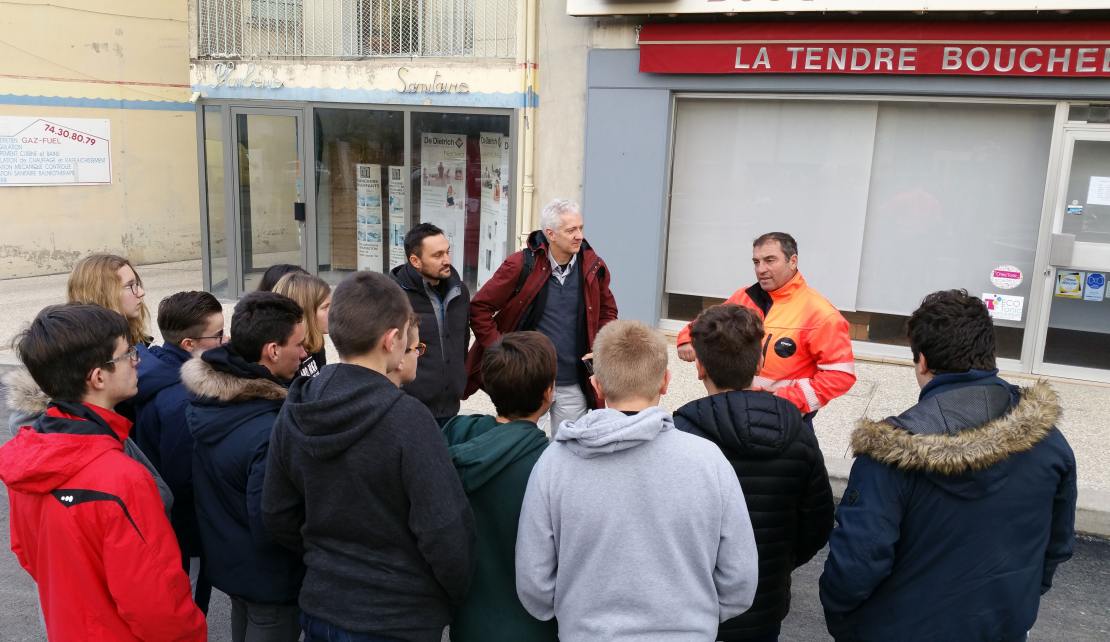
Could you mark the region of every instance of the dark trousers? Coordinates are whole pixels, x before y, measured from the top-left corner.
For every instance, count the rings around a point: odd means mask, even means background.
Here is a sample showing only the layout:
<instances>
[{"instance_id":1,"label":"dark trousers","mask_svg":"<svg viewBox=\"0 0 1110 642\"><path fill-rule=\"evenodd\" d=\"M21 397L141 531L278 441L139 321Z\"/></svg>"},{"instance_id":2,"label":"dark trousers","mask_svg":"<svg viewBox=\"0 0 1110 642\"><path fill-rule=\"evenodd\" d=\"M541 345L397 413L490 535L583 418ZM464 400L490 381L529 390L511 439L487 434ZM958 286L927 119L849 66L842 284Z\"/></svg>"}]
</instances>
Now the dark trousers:
<instances>
[{"instance_id":1,"label":"dark trousers","mask_svg":"<svg viewBox=\"0 0 1110 642\"><path fill-rule=\"evenodd\" d=\"M298 622L299 607L295 604L264 604L251 602L232 596L231 601L232 642L297 642L300 637L300 628Z\"/></svg>"},{"instance_id":2,"label":"dark trousers","mask_svg":"<svg viewBox=\"0 0 1110 642\"><path fill-rule=\"evenodd\" d=\"M781 624L775 628L774 632L754 637L743 638L741 642L778 642L781 629Z\"/></svg>"},{"instance_id":3,"label":"dark trousers","mask_svg":"<svg viewBox=\"0 0 1110 642\"><path fill-rule=\"evenodd\" d=\"M304 632L304 642L402 642L396 638L377 635L372 633L348 631L319 618L310 615L302 611L299 618L301 627ZM442 638L442 631L429 633L429 640L433 639L437 642Z\"/></svg>"}]
</instances>

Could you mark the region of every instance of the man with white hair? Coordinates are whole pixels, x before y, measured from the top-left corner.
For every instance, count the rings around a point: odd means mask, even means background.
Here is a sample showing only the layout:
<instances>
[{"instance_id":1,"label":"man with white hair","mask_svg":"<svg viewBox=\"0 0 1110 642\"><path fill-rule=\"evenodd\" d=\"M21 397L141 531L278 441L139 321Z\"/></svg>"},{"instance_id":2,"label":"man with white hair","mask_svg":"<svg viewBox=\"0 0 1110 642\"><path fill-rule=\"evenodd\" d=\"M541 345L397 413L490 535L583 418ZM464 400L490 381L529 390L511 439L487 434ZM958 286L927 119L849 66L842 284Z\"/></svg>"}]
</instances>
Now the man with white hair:
<instances>
[{"instance_id":1,"label":"man with white hair","mask_svg":"<svg viewBox=\"0 0 1110 642\"><path fill-rule=\"evenodd\" d=\"M509 256L471 301L470 324L476 339L467 357L468 381L464 399L481 387L480 366L484 350L499 341L504 333L521 330L537 330L550 338L557 351L557 370L555 398L550 411L539 422L540 427L554 436L563 420L576 420L598 404L590 382L590 366L582 359L591 353L594 338L604 325L617 318L617 306L609 287L610 270L585 239L583 220L579 204L566 199L555 199L542 209L541 229L530 233L525 248Z\"/></svg>"}]
</instances>

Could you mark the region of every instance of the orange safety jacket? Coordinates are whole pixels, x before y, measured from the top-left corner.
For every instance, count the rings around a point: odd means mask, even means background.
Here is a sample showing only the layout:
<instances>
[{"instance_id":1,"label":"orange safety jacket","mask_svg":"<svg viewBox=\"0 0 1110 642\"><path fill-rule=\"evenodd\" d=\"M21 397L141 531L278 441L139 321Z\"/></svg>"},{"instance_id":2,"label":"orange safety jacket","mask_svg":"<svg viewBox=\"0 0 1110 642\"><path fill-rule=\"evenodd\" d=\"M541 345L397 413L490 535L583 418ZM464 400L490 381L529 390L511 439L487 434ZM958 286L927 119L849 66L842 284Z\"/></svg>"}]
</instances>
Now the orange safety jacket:
<instances>
[{"instance_id":1,"label":"orange safety jacket","mask_svg":"<svg viewBox=\"0 0 1110 642\"><path fill-rule=\"evenodd\" d=\"M795 404L803 414L818 410L831 400L847 392L855 383L854 359L848 323L835 307L815 290L809 287L800 272L783 286L771 292L764 291L758 283L736 291L725 303L747 306L761 316L764 323L764 365L753 382L753 386L769 390ZM678 334L677 345L681 346L690 342L690 323Z\"/></svg>"}]
</instances>

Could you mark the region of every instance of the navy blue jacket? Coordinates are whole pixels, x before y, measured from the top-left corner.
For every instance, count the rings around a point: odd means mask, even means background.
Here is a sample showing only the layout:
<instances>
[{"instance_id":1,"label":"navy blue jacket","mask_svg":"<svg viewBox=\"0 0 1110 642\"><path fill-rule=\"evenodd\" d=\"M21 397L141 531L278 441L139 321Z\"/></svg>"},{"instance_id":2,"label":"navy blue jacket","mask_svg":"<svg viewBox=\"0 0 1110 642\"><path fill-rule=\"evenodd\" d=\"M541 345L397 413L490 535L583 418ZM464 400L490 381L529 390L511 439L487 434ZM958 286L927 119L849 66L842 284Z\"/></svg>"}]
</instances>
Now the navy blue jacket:
<instances>
[{"instance_id":1,"label":"navy blue jacket","mask_svg":"<svg viewBox=\"0 0 1110 642\"><path fill-rule=\"evenodd\" d=\"M1050 588L1055 568L1072 555L1076 493L1076 467L1073 452L1055 425L1061 411L1055 393L1042 381L1023 391L998 378L995 371L938 375L922 392L920 402L901 415L881 422L862 421L851 438L856 459L838 512L819 589L829 632L838 640L1024 640L1036 620L1040 596Z\"/></svg>"},{"instance_id":2,"label":"navy blue jacket","mask_svg":"<svg viewBox=\"0 0 1110 642\"><path fill-rule=\"evenodd\" d=\"M138 346L140 361L138 368L138 393L132 400L136 418L131 436L169 486L175 499L171 514L171 521L184 557L200 556L200 542L192 486L192 460L193 440L186 422L186 408L193 397L181 382L180 367L192 357L189 353L177 346L168 344L160 347Z\"/></svg>"},{"instance_id":3,"label":"navy blue jacket","mask_svg":"<svg viewBox=\"0 0 1110 642\"><path fill-rule=\"evenodd\" d=\"M209 350L185 364L181 371L183 383L196 396L187 410L188 427L195 441L193 453L193 481L197 514L199 521L205 571L213 586L228 594L251 602L289 604L296 602L304 572L300 557L273 541L263 526L261 500L271 431L287 393L286 388L275 380L260 365L247 363L227 346Z\"/></svg>"}]
</instances>

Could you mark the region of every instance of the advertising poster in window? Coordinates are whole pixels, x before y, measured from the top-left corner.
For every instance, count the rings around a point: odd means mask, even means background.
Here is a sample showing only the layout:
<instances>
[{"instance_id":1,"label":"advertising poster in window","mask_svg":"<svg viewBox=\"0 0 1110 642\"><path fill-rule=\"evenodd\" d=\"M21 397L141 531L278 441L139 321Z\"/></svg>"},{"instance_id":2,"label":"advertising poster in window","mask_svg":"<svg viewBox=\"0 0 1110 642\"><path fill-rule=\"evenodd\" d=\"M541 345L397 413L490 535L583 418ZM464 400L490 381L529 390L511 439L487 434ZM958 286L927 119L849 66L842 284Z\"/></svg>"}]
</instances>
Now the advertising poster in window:
<instances>
[{"instance_id":1,"label":"advertising poster in window","mask_svg":"<svg viewBox=\"0 0 1110 642\"><path fill-rule=\"evenodd\" d=\"M436 225L442 229L450 242L453 252L462 252L465 243L466 167L467 136L455 134L423 133L421 140L421 168L420 221Z\"/></svg>"},{"instance_id":2,"label":"advertising poster in window","mask_svg":"<svg viewBox=\"0 0 1110 642\"><path fill-rule=\"evenodd\" d=\"M509 138L495 133L481 133L479 146L481 167L481 205L478 273L477 284L479 289L488 280L505 259L508 228L508 194L507 190L509 174L508 157Z\"/></svg>"},{"instance_id":3,"label":"advertising poster in window","mask_svg":"<svg viewBox=\"0 0 1110 642\"><path fill-rule=\"evenodd\" d=\"M389 241L389 260L390 270L405 262L404 239L406 232L405 210L406 204L406 196L403 166L389 166L388 201Z\"/></svg>"},{"instance_id":4,"label":"advertising poster in window","mask_svg":"<svg viewBox=\"0 0 1110 642\"><path fill-rule=\"evenodd\" d=\"M357 206L356 210L357 222L356 228L357 248L357 269L381 272L383 267L381 166L376 164L357 164L357 181L356 190Z\"/></svg>"}]
</instances>

